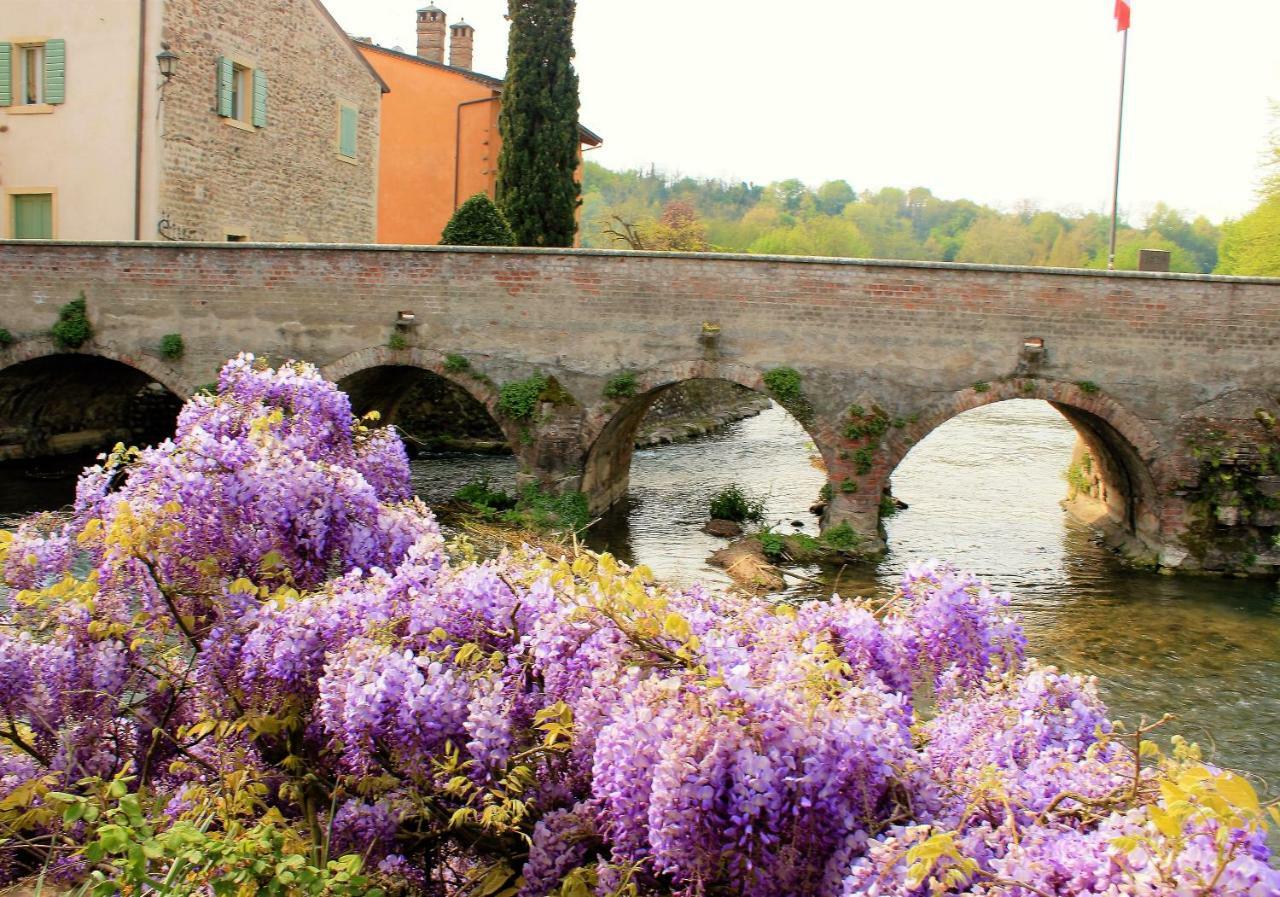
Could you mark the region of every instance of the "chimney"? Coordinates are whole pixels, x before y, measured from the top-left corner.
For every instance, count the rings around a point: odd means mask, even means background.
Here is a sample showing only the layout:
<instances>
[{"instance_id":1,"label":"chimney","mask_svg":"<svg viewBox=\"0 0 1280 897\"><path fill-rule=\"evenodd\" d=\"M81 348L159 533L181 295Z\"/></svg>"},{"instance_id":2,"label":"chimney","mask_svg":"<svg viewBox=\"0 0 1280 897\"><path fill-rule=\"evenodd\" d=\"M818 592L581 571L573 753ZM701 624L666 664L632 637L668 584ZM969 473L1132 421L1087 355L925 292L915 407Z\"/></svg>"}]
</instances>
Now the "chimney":
<instances>
[{"instance_id":1,"label":"chimney","mask_svg":"<svg viewBox=\"0 0 1280 897\"><path fill-rule=\"evenodd\" d=\"M432 4L417 10L417 55L426 60L442 64L444 60L446 17L445 12Z\"/></svg>"},{"instance_id":2,"label":"chimney","mask_svg":"<svg viewBox=\"0 0 1280 897\"><path fill-rule=\"evenodd\" d=\"M450 66L470 70L473 65L474 28L462 20L450 27Z\"/></svg>"}]
</instances>

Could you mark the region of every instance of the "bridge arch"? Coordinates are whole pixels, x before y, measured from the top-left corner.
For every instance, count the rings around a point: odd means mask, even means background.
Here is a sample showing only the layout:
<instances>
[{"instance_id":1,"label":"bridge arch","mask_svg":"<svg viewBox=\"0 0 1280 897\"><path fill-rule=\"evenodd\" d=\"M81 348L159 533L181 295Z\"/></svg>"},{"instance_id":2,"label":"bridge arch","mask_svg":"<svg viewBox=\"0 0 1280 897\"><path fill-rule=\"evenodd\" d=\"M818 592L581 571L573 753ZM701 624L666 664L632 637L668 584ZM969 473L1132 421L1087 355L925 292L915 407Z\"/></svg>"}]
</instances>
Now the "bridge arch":
<instances>
[{"instance_id":1,"label":"bridge arch","mask_svg":"<svg viewBox=\"0 0 1280 897\"><path fill-rule=\"evenodd\" d=\"M878 462L863 481L861 517L871 510L879 525L879 500L889 486L890 478L914 446L946 422L970 410L1003 401L1044 399L1075 428L1079 444L1091 459L1085 469L1091 484L1079 509L1110 530L1137 544L1129 547L1158 552L1167 491L1177 480L1176 473L1152 430L1111 395L1093 385L1037 378L1017 378L959 390L909 419L904 427L889 431Z\"/></svg>"},{"instance_id":2,"label":"bridge arch","mask_svg":"<svg viewBox=\"0 0 1280 897\"><path fill-rule=\"evenodd\" d=\"M699 360L682 362L634 371L636 386L634 395L626 399L595 404L587 417L585 441L587 446L580 489L587 497L592 514L602 513L626 495L630 481L630 472L638 430L650 409L662 394L680 384L695 380L717 380L730 382L765 396L769 395L763 383L763 371L753 367L718 361ZM814 420L800 420L792 415L810 436L825 462L830 463L834 457L831 434Z\"/></svg>"},{"instance_id":3,"label":"bridge arch","mask_svg":"<svg viewBox=\"0 0 1280 897\"><path fill-rule=\"evenodd\" d=\"M27 340L0 353L0 460L25 460L103 450L118 442L147 445L171 436L179 409L193 388L164 361L143 355L124 355L106 347L93 346L80 351L59 350L49 339Z\"/></svg>"},{"instance_id":4,"label":"bridge arch","mask_svg":"<svg viewBox=\"0 0 1280 897\"><path fill-rule=\"evenodd\" d=\"M445 355L433 350L421 348L392 349L387 347L370 347L352 353L322 368L325 378L338 384L351 397L353 409L357 415L377 410L385 423L395 423L405 397L424 372L434 375L450 385L469 400L484 410L515 454L520 455L521 441L520 428L498 412L499 391L491 381L466 370L450 370Z\"/></svg>"}]
</instances>

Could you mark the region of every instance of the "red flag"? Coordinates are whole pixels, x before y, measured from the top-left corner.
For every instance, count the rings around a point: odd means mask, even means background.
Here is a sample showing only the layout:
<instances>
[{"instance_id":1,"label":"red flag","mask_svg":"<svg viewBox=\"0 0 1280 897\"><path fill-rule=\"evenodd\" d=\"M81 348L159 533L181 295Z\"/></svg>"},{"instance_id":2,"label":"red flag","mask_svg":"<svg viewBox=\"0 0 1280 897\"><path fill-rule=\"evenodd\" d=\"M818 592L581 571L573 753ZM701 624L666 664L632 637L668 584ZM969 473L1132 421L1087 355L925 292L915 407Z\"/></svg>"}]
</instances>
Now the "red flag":
<instances>
[{"instance_id":1,"label":"red flag","mask_svg":"<svg viewBox=\"0 0 1280 897\"><path fill-rule=\"evenodd\" d=\"M1130 29L1131 8L1127 0L1116 0L1114 15L1116 20L1117 31L1126 31Z\"/></svg>"}]
</instances>

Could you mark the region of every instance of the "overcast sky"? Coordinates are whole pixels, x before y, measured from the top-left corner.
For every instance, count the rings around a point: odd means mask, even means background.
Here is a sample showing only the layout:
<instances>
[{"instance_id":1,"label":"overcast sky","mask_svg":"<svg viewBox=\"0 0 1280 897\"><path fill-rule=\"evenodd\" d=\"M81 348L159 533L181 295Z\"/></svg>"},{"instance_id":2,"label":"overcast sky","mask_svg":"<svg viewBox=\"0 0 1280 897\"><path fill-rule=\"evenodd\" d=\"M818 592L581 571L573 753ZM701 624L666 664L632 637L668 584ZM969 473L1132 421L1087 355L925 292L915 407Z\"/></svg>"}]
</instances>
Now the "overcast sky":
<instances>
[{"instance_id":1,"label":"overcast sky","mask_svg":"<svg viewBox=\"0 0 1280 897\"><path fill-rule=\"evenodd\" d=\"M664 171L766 183L794 176L810 184L843 177L859 190L924 185L943 198L965 197L1009 209L1022 201L1060 210L1109 209L1121 43L1112 18L1114 0L738 0L579 0L575 35L584 124L603 136L606 144L589 157L611 168L656 165ZM1121 194L1121 210L1140 220L1157 200L1217 220L1252 207L1271 118L1269 100L1280 100L1280 0L1133 0ZM414 11L426 0L325 0L337 20L352 33L415 52ZM506 0L435 0L453 22L462 17L476 27L476 70L500 76L505 71Z\"/></svg>"}]
</instances>

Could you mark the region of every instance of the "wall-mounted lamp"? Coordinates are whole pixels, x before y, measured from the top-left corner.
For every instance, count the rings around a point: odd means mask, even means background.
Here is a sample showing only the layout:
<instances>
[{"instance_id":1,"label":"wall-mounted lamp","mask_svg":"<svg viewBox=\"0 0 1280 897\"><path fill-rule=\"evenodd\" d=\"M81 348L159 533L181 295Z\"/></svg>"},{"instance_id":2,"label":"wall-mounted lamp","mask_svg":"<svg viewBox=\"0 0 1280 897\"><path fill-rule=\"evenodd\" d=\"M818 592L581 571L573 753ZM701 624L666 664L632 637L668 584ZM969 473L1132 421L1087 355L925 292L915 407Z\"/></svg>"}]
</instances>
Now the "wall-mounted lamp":
<instances>
[{"instance_id":1,"label":"wall-mounted lamp","mask_svg":"<svg viewBox=\"0 0 1280 897\"><path fill-rule=\"evenodd\" d=\"M403 328L415 327L418 323L414 312L405 310L402 310L397 313L396 326Z\"/></svg>"},{"instance_id":2,"label":"wall-mounted lamp","mask_svg":"<svg viewBox=\"0 0 1280 897\"><path fill-rule=\"evenodd\" d=\"M176 64L180 57L169 48L168 44L162 44L162 51L156 55L156 60L165 84L172 78L175 72Z\"/></svg>"}]
</instances>

